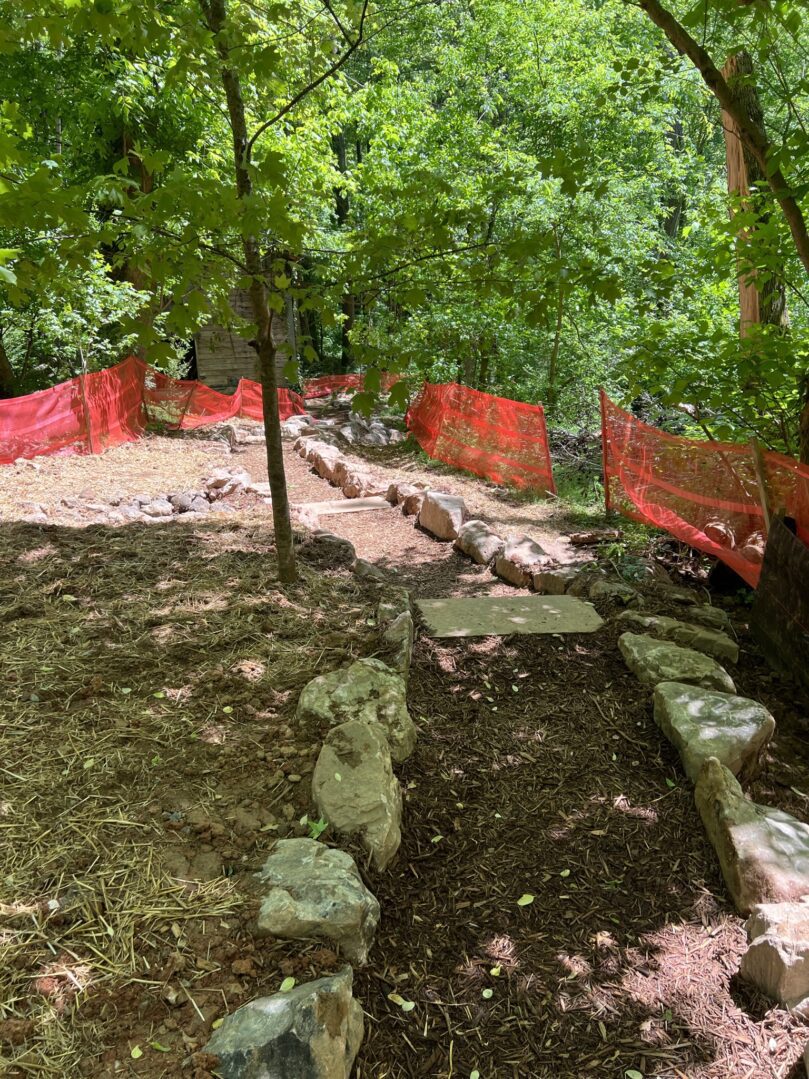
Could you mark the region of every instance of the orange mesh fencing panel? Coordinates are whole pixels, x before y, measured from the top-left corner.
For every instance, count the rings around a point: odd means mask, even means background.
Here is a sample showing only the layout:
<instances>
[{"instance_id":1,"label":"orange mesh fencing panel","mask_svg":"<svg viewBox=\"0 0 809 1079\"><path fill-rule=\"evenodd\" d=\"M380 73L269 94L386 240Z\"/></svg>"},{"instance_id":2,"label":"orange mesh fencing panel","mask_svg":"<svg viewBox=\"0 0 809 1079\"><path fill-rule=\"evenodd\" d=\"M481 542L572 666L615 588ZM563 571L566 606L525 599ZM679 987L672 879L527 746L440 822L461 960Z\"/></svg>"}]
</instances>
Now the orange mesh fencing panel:
<instances>
[{"instance_id":1,"label":"orange mesh fencing panel","mask_svg":"<svg viewBox=\"0 0 809 1079\"><path fill-rule=\"evenodd\" d=\"M139 438L145 429L146 417L143 396L143 366L136 358L132 357L111 368L87 374L82 380L87 409L90 452L97 453Z\"/></svg>"},{"instance_id":2,"label":"orange mesh fencing panel","mask_svg":"<svg viewBox=\"0 0 809 1079\"><path fill-rule=\"evenodd\" d=\"M490 395L456 383L437 385L425 383L407 413L407 425L422 448L432 457L498 483L551 492L555 490L543 407Z\"/></svg>"},{"instance_id":3,"label":"orange mesh fencing panel","mask_svg":"<svg viewBox=\"0 0 809 1079\"><path fill-rule=\"evenodd\" d=\"M12 463L16 458L58 453L96 453L138 438L143 434L147 421L163 423L173 428L190 429L240 416L260 421L262 417L262 392L258 383L243 379L233 395L222 394L197 381L172 379L133 356L114 367L75 378L43 391L0 402L0 464ZM280 420L306 412L303 398L289 390L278 389Z\"/></svg>"},{"instance_id":4,"label":"orange mesh fencing panel","mask_svg":"<svg viewBox=\"0 0 809 1079\"><path fill-rule=\"evenodd\" d=\"M628 517L663 529L691 546L723 561L753 587L757 584L766 540L766 529L754 452L751 446L694 440L672 435L645 424L616 406L602 393L602 431L606 506ZM771 509L783 508L796 521L798 534L809 543L809 469L777 453L764 453L763 458L765 482Z\"/></svg>"},{"instance_id":5,"label":"orange mesh fencing panel","mask_svg":"<svg viewBox=\"0 0 809 1079\"><path fill-rule=\"evenodd\" d=\"M345 375L330 375L304 380L304 398L308 399L325 397L331 394L357 390L361 390L363 386L363 376L359 374L349 374Z\"/></svg>"},{"instance_id":6,"label":"orange mesh fencing panel","mask_svg":"<svg viewBox=\"0 0 809 1079\"><path fill-rule=\"evenodd\" d=\"M79 379L75 378L67 382L18 398L0 401L0 463L7 464L21 457L31 457L41 454L69 453L89 450L85 408Z\"/></svg>"},{"instance_id":7,"label":"orange mesh fencing panel","mask_svg":"<svg viewBox=\"0 0 809 1079\"><path fill-rule=\"evenodd\" d=\"M241 403L240 416L259 421L263 421L263 397L261 384L249 379L242 379L238 387L241 394ZM301 396L285 388L278 388L279 417L282 422L294 415L302 415L306 414L305 402Z\"/></svg>"}]
</instances>

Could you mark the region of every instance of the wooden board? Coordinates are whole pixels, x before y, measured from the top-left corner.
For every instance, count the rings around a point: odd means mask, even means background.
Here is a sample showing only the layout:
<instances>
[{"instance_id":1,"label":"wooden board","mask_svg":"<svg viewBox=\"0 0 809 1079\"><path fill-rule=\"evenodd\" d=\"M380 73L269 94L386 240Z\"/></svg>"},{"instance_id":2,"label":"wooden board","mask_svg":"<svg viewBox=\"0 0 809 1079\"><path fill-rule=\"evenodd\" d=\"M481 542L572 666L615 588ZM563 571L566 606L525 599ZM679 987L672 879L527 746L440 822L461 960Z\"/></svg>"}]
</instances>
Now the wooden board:
<instances>
[{"instance_id":1,"label":"wooden board","mask_svg":"<svg viewBox=\"0 0 809 1079\"><path fill-rule=\"evenodd\" d=\"M779 516L772 520L760 579L753 604L751 627L754 636L771 666L777 670L792 677L809 693L809 548L787 528Z\"/></svg>"},{"instance_id":2,"label":"wooden board","mask_svg":"<svg viewBox=\"0 0 809 1079\"><path fill-rule=\"evenodd\" d=\"M513 634L552 634L593 633L604 624L592 605L572 596L538 596L452 598L435 600L417 600L416 604L424 621L428 635L434 637L457 637L502 636Z\"/></svg>"}]
</instances>

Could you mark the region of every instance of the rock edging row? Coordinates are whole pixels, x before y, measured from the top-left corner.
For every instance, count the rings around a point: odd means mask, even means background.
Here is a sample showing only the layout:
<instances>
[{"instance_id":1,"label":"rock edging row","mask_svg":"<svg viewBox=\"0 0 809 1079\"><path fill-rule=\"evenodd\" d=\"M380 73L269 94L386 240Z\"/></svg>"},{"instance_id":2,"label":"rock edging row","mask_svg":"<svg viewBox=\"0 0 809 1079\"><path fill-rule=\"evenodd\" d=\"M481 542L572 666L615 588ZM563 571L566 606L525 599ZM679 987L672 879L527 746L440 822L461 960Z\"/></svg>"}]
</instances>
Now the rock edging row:
<instances>
[{"instance_id":1,"label":"rock edging row","mask_svg":"<svg viewBox=\"0 0 809 1079\"><path fill-rule=\"evenodd\" d=\"M300 1079L348 1079L363 1036L363 1012L352 994L353 968L366 964L380 916L380 905L365 883L350 853L312 838L279 839L253 882L261 898L256 931L291 940L326 939L350 963L340 973L250 1002L228 1015L202 1051L217 1057L217 1073L228 1079L255 1079L293 1074ZM312 777L312 799L323 822L339 836L360 843L378 872L384 870L396 854L401 840L402 790L392 766L406 759L415 747L417 732L406 705L406 682L412 655L414 631L409 592L363 572L357 559L353 566L359 576L371 576L379 588L377 623L388 663L370 657L312 679L302 690L296 711L296 724L324 740Z\"/></svg>"},{"instance_id":2,"label":"rock edging row","mask_svg":"<svg viewBox=\"0 0 809 1079\"><path fill-rule=\"evenodd\" d=\"M740 975L790 1010L809 1015L809 825L780 810L752 802L741 787L758 773L762 754L775 731L775 720L761 703L737 695L733 680L717 658L736 663L739 647L720 627L728 628L728 617L714 609L693 607L686 622L661 616L646 616L627 611L617 617L618 625L630 627L619 637L619 650L632 673L653 691L654 720L679 753L685 772L694 784L695 803L708 836L716 852L725 882L738 913L746 915L747 949L740 961ZM715 611L708 619L698 612Z\"/></svg>"}]
</instances>

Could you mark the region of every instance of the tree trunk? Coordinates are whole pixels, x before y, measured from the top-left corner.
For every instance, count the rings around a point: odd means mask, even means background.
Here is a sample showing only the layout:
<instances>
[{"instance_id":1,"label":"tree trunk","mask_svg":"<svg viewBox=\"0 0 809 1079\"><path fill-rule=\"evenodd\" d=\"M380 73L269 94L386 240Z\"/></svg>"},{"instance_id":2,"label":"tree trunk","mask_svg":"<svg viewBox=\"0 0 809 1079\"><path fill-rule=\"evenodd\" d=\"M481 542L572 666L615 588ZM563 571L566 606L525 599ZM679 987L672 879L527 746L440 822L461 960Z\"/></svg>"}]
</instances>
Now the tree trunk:
<instances>
[{"instance_id":1,"label":"tree trunk","mask_svg":"<svg viewBox=\"0 0 809 1079\"><path fill-rule=\"evenodd\" d=\"M663 224L663 230L672 241L677 239L683 226L683 221L685 206L685 197L681 191L671 190L667 200L667 212ZM682 154L684 149L684 136L682 124L679 119L675 119L666 135L666 139L675 154Z\"/></svg>"},{"instance_id":2,"label":"tree trunk","mask_svg":"<svg viewBox=\"0 0 809 1079\"><path fill-rule=\"evenodd\" d=\"M252 235L242 239L245 265L251 278L249 294L257 331L256 343L263 396L263 416L279 578L283 583L297 580L296 565L284 466L279 414L274 344L272 338L272 321L258 238ZM230 66L229 49L224 31L227 16L225 0L199 0L209 29L216 36L216 47L221 63L221 79L225 94L232 133L235 178L238 199L248 198L252 193L252 182L246 157L248 142L245 108L238 73Z\"/></svg>"},{"instance_id":3,"label":"tree trunk","mask_svg":"<svg viewBox=\"0 0 809 1079\"><path fill-rule=\"evenodd\" d=\"M809 465L809 374L806 374L803 380L801 402L802 406L800 415L799 436L799 458L801 463Z\"/></svg>"},{"instance_id":4,"label":"tree trunk","mask_svg":"<svg viewBox=\"0 0 809 1079\"><path fill-rule=\"evenodd\" d=\"M661 28L676 49L693 63L725 112L746 154L750 155L759 168L782 212L790 230L796 251L805 271L809 276L809 230L801 208L780 168L774 164L777 159L762 123L763 117L750 114L750 103L745 97L734 92L707 52L658 0L639 0L639 5L656 25ZM804 377L801 412L798 418L800 432L801 460L809 464L809 372Z\"/></svg>"},{"instance_id":5,"label":"tree trunk","mask_svg":"<svg viewBox=\"0 0 809 1079\"><path fill-rule=\"evenodd\" d=\"M342 373L348 372L352 362L350 335L354 325L356 310L356 302L350 288L350 282L347 282L346 290L341 301L341 336L340 369ZM342 230L346 227L350 209L350 201L344 189L339 186L334 189L335 201L335 214L338 228ZM344 176L348 170L345 132L341 132L332 137L332 147L336 157L338 170Z\"/></svg>"},{"instance_id":6,"label":"tree trunk","mask_svg":"<svg viewBox=\"0 0 809 1079\"><path fill-rule=\"evenodd\" d=\"M16 378L8 357L3 339L2 331L0 331L0 399L4 399L13 398L16 394Z\"/></svg>"},{"instance_id":7,"label":"tree trunk","mask_svg":"<svg viewBox=\"0 0 809 1079\"><path fill-rule=\"evenodd\" d=\"M744 201L745 209L751 209L762 224L766 224L769 216L765 200L760 194L767 186L767 178L755 157L742 140L738 125L727 111L723 110L722 117L725 136L728 190L731 195L740 196ZM786 294L783 282L772 276L760 290L757 286L754 271L740 268L739 279L740 321L740 336L744 338L749 335L752 326L762 324L773 325L782 328L786 326ZM764 117L757 90L752 81L753 65L750 56L743 50L728 58L722 72L735 101L765 133Z\"/></svg>"},{"instance_id":8,"label":"tree trunk","mask_svg":"<svg viewBox=\"0 0 809 1079\"><path fill-rule=\"evenodd\" d=\"M734 122L738 130L739 137L758 163L788 223L797 252L805 270L809 275L809 231L801 209L783 173L769 160L772 147L765 133L755 119L749 115L741 102L736 100L727 83L708 53L658 0L639 0L639 5L656 25L661 28L675 48L690 60L699 71L705 83Z\"/></svg>"}]
</instances>

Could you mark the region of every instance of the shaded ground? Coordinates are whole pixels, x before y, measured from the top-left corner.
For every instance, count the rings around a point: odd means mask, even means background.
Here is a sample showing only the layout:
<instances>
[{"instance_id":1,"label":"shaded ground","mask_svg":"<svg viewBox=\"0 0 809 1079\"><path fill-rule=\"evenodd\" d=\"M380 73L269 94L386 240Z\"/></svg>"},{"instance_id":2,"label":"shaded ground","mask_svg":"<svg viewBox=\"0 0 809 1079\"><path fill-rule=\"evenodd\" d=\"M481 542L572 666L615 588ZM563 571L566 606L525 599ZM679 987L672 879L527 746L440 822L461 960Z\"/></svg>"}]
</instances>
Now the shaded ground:
<instances>
[{"instance_id":1,"label":"shaded ground","mask_svg":"<svg viewBox=\"0 0 809 1079\"><path fill-rule=\"evenodd\" d=\"M458 644L421 639L411 677L411 710L422 722L417 753L402 769L408 797L403 849L394 867L376 887L385 916L374 954L374 969L360 978L360 996L372 1016L358 1074L364 1077L512 1076L564 1079L590 1075L620 1079L633 1073L665 1079L759 1079L789 1076L809 1034L803 1023L758 997L734 977L745 940L741 921L734 913L675 755L651 719L647 692L626 672L615 647L616 631L609 626L594 636L575 638L518 637ZM387 997L394 991L417 1006L407 1014ZM528 906L517 905L524 893L535 897Z\"/></svg>"},{"instance_id":2,"label":"shaded ground","mask_svg":"<svg viewBox=\"0 0 809 1079\"><path fill-rule=\"evenodd\" d=\"M52 458L0 469L0 556L5 587L0 606L7 712L1 736L3 850L0 868L0 1075L207 1076L192 1058L218 1018L247 999L277 990L283 976L314 977L340 965L330 949L253 938L250 903L240 885L260 866L275 836L305 833L309 775L318 747L301 741L290 722L300 688L313 675L375 651L374 590L306 551L301 585L281 591L275 583L269 511L258 498L236 501L222 520L108 528L94 525L83 499L193 489L213 467L239 465L264 479L263 446L230 454L225 443L155 438L93 458ZM356 1073L364 1079L506 1077L636 1079L791 1079L809 1030L738 983L735 974L745 934L734 915L676 757L653 724L648 697L619 661L612 626L586 637L419 642L410 680L411 711L422 729L418 749L401 771L406 801L403 851L386 875L367 875L384 911L371 966L355 982L368 1019ZM391 511L325 517L323 522L422 596L514 591ZM804 711L790 687L768 672L745 632L745 607L733 613L742 648L737 686L774 710L778 736L752 796L806 819L809 791ZM464 496L471 510L507 530L526 530L549 546L560 544L559 531L586 525L560 502L525 503L397 449L368 454L377 469L430 481ZM341 497L288 450L289 493L296 503ZM14 524L31 501L45 506L58 527ZM658 598L651 608L682 614ZM404 1012L390 992L416 1005Z\"/></svg>"}]
</instances>

